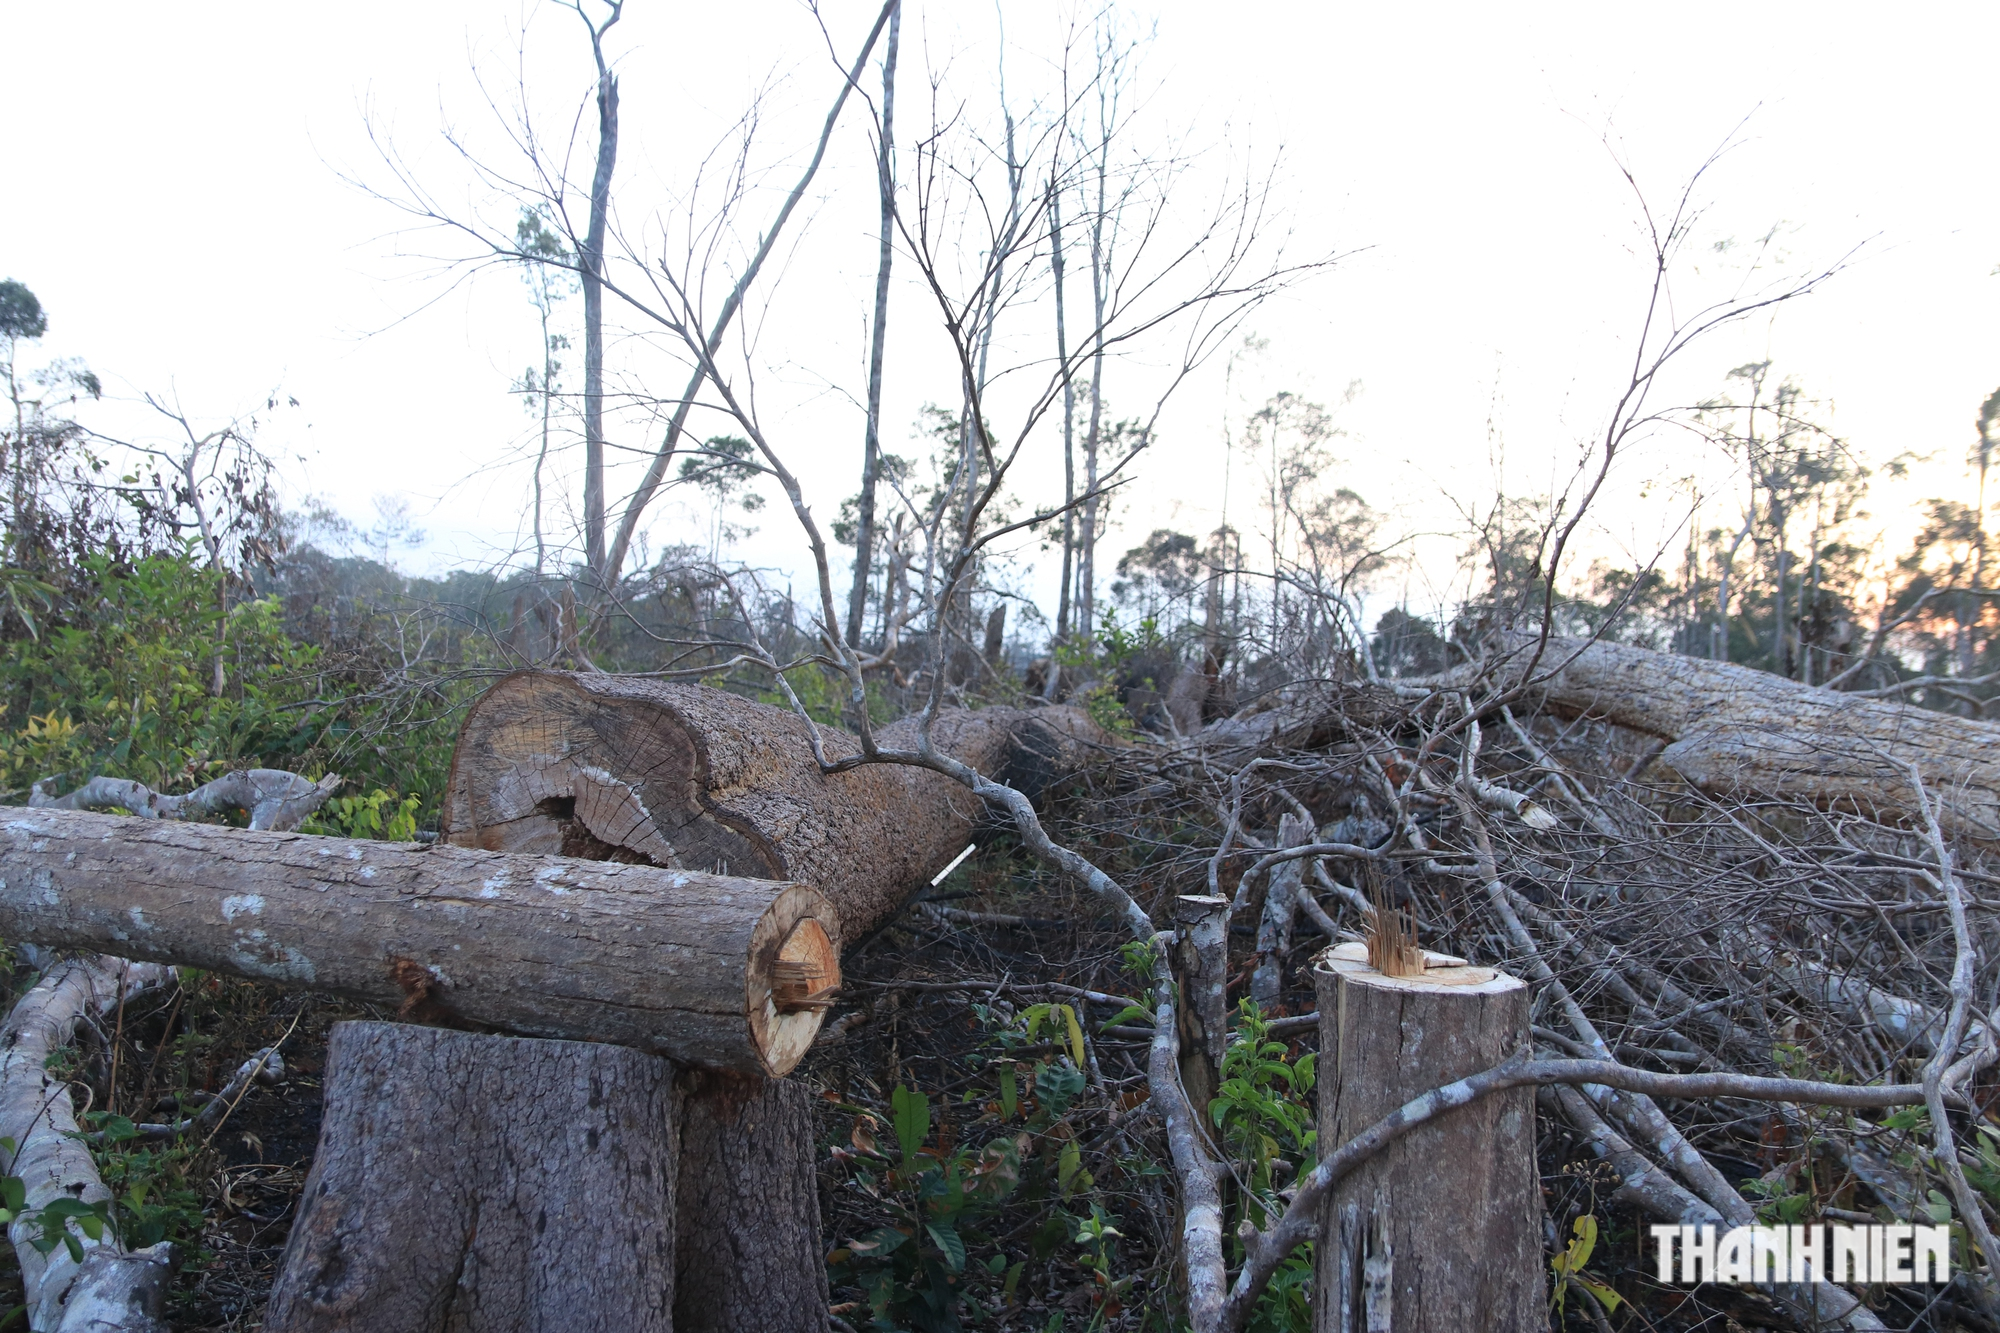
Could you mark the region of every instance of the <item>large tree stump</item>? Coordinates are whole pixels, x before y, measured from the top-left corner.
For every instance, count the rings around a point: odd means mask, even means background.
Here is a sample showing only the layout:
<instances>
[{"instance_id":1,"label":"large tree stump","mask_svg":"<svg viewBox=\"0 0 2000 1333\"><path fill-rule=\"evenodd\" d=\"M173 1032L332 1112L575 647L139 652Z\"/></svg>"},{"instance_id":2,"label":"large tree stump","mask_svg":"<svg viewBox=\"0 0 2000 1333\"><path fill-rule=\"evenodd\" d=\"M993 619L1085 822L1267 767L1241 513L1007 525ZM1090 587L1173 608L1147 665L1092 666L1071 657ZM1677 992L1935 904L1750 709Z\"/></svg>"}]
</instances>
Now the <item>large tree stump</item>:
<instances>
[{"instance_id":1,"label":"large tree stump","mask_svg":"<svg viewBox=\"0 0 2000 1333\"><path fill-rule=\"evenodd\" d=\"M455 845L623 860L809 883L833 901L841 917L841 942L852 943L888 920L970 840L985 811L969 790L938 773L904 765L870 765L830 776L820 773L804 723L796 714L706 686L615 675L526 671L507 676L474 703L462 728L445 801L444 834ZM932 731L937 749L1033 796L1079 764L1107 736L1078 708L945 710ZM818 729L829 759L858 754L857 738L834 727ZM906 720L879 731L883 748L914 748L917 725Z\"/></svg>"},{"instance_id":2,"label":"large tree stump","mask_svg":"<svg viewBox=\"0 0 2000 1333\"><path fill-rule=\"evenodd\" d=\"M1323 1206L1317 1255L1315 1333L1464 1333L1526 1333L1547 1328L1532 1087L1492 1095L1410 1132L1342 1182ZM1384 1115L1425 1092L1502 1062L1528 1042L1528 990L1517 978L1431 954L1421 975L1391 978L1369 966L1364 945L1348 944L1325 951L1314 968L1321 1019L1318 1133L1321 1152L1330 1152Z\"/></svg>"},{"instance_id":3,"label":"large tree stump","mask_svg":"<svg viewBox=\"0 0 2000 1333\"><path fill-rule=\"evenodd\" d=\"M691 1070L682 1075L675 1331L681 1333L820 1333L828 1327L829 1290L824 1263L813 1147L812 1095L797 1082Z\"/></svg>"},{"instance_id":4,"label":"large tree stump","mask_svg":"<svg viewBox=\"0 0 2000 1333\"><path fill-rule=\"evenodd\" d=\"M663 1058L616 1046L499 1037L393 1024L349 1022L334 1026L329 1047L320 1142L264 1322L267 1333L538 1333L559 1328L668 1333L674 1328L677 1136L675 1066Z\"/></svg>"}]
</instances>

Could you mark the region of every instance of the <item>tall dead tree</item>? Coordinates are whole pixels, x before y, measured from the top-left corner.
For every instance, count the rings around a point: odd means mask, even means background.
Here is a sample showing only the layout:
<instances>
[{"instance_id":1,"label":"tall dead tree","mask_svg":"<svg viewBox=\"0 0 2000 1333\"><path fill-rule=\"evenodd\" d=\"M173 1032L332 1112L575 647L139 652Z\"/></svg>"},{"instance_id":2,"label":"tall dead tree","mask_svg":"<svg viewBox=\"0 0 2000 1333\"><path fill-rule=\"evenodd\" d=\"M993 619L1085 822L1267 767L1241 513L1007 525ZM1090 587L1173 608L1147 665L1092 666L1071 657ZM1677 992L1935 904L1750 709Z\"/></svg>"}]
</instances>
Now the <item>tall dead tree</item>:
<instances>
[{"instance_id":1,"label":"tall dead tree","mask_svg":"<svg viewBox=\"0 0 2000 1333\"><path fill-rule=\"evenodd\" d=\"M856 519L855 558L847 621L847 644L859 649L863 618L865 614L876 531L876 493L880 463L880 414L891 272L894 254L895 183L893 154L895 81L899 49L901 9L898 1L890 14L882 73L883 93L876 147L877 179L880 206L879 247L869 359L863 465ZM891 590L885 581L883 601L888 602Z\"/></svg>"},{"instance_id":2,"label":"tall dead tree","mask_svg":"<svg viewBox=\"0 0 2000 1333\"><path fill-rule=\"evenodd\" d=\"M589 32L597 74L598 145L590 192L587 231L578 255L584 302L584 421L586 456L583 504L587 569L598 582L606 582L605 520L605 444L603 420L603 305L605 274L604 254L618 141L618 85L602 51L605 34L621 17L623 0L608 0L610 14L600 23L592 23L578 0L573 6Z\"/></svg>"}]
</instances>

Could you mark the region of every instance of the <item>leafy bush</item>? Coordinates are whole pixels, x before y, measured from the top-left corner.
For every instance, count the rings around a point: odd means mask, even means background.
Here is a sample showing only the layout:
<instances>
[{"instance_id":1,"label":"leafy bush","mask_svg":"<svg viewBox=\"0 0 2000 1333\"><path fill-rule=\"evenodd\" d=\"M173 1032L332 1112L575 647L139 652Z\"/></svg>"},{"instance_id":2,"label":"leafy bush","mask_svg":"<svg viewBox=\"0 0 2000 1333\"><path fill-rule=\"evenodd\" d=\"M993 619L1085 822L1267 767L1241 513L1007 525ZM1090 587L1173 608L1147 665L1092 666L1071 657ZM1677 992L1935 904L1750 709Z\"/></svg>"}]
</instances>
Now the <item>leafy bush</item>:
<instances>
[{"instance_id":1,"label":"leafy bush","mask_svg":"<svg viewBox=\"0 0 2000 1333\"><path fill-rule=\"evenodd\" d=\"M1266 1229L1285 1209L1278 1190L1300 1185L1316 1163L1317 1137L1311 1098L1316 1080L1316 1058L1311 1052L1292 1061L1285 1043L1270 1038L1269 1025L1253 1001L1240 1004L1238 1021L1224 1056L1219 1087L1209 1107L1228 1156L1248 1167L1247 1188L1235 1203L1259 1229ZM1313 1275L1312 1246L1292 1252L1274 1275L1248 1323L1252 1333L1308 1333L1312 1326L1309 1298Z\"/></svg>"}]
</instances>

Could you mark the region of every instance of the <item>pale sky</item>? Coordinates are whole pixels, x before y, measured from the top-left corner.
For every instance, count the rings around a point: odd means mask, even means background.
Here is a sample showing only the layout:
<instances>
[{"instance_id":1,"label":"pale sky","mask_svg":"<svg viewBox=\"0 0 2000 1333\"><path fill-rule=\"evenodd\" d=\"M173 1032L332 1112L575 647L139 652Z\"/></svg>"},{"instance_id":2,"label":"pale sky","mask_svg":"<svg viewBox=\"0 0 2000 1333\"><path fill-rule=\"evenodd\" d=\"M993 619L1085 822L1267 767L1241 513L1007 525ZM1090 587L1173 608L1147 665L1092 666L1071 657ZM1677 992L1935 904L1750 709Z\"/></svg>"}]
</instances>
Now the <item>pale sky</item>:
<instances>
[{"instance_id":1,"label":"pale sky","mask_svg":"<svg viewBox=\"0 0 2000 1333\"><path fill-rule=\"evenodd\" d=\"M1143 62L1151 130L1204 150L1184 189L1198 197L1232 167L1283 146L1279 194L1295 250L1350 255L1252 320L1269 350L1238 365L1226 405L1220 360L1168 404L1155 450L1124 497L1100 567L1159 523L1203 533L1221 517L1223 422L1285 388L1342 407L1339 477L1414 531L1450 527L1452 498L1489 494L1498 442L1509 489L1529 493L1558 481L1619 390L1646 288L1636 209L1604 136L1660 205L1740 122L1737 146L1710 176L1683 300L1735 280L1705 243L1770 233L1795 271L1860 252L1823 291L1698 350L1672 387L1688 399L1718 391L1728 367L1765 356L1832 405L1834 425L1877 463L1909 450L1942 460L1874 505L1884 526L1905 527L1914 500L1961 486L1974 413L2000 377L2000 196L1990 53L2000 46L1995 6L1688 5L1675 7L1170 3L1127 8L1159 22ZM503 106L522 76L540 133L560 141L591 83L588 51L575 16L549 4L109 5L0 7L0 88L14 151L0 227L0 272L34 288L51 316L45 353L85 357L117 398L172 392L195 417L221 419L259 409L272 390L300 401L259 425L293 496L315 492L365 524L378 497L404 497L430 542L395 557L410 570L497 558L520 541L529 419L507 386L536 355L535 316L519 277L495 271L453 287L394 211L349 180L392 186L365 133L371 118L440 200L497 219L512 211L441 143L448 123L494 166L513 167L473 71ZM801 165L838 80L809 9L784 0L705 6L632 0L610 40L625 98L617 209L626 235L642 239L760 89L766 92L758 162L774 170L743 219L754 233ZM823 518L856 488L862 432L857 408L874 265L874 192L864 108L851 102L761 323L759 394ZM994 118L998 41L992 9L912 4L905 19L898 135L906 142L931 116L927 69L970 120ZM1651 552L1685 516L1649 478L1700 475L1712 488L1705 524L1734 517L1719 463L1676 437L1631 460L1604 506L1596 547ZM901 449L922 402L954 398L935 319L904 263L892 314L884 442ZM1025 103L1054 60L1058 6L1004 0L1010 93ZM782 509L766 506L748 556L798 573L802 547ZM612 374L670 395L680 382L636 337L615 337ZM848 60L877 7L827 0L833 45ZM1045 431L1021 477L1030 499L1060 492L1060 458ZM669 501L654 513L653 543L703 539L700 515ZM1141 410L1150 371L1114 366L1106 392L1116 408ZM1449 579L1449 543L1434 543L1409 592L1423 602ZM1254 531L1255 464L1241 460L1230 484L1234 520ZM140 429L127 403L90 418L110 431ZM1029 588L1047 594L1053 560L1038 554ZM613 444L646 444L635 422Z\"/></svg>"}]
</instances>

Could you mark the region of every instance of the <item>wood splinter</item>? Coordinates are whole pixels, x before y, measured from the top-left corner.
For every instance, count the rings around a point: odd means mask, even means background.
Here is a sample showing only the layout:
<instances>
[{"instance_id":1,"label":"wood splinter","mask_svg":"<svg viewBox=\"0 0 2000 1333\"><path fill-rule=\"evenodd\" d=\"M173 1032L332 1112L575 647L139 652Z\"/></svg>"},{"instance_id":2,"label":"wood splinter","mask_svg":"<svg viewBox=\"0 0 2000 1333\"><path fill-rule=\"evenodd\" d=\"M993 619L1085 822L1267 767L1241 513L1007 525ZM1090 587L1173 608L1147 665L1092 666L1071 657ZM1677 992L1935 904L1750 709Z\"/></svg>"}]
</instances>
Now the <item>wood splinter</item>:
<instances>
[{"instance_id":1,"label":"wood splinter","mask_svg":"<svg viewBox=\"0 0 2000 1333\"><path fill-rule=\"evenodd\" d=\"M770 969L771 1001L778 1014L823 1012L832 1006L841 988L841 978L837 950L824 929L816 919L808 918L798 922L787 937Z\"/></svg>"}]
</instances>

